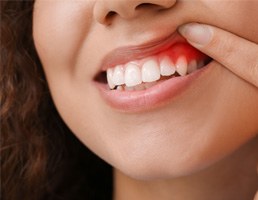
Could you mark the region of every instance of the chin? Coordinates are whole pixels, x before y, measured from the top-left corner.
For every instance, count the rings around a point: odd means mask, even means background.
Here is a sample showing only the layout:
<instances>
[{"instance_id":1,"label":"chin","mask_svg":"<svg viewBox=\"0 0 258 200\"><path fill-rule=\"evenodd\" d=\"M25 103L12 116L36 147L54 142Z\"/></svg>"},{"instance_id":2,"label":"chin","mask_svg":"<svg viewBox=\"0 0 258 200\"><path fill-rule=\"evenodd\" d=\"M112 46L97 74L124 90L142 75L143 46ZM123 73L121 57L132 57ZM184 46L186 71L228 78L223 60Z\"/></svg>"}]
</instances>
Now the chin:
<instances>
[{"instance_id":1,"label":"chin","mask_svg":"<svg viewBox=\"0 0 258 200\"><path fill-rule=\"evenodd\" d=\"M197 144L199 143L197 141L192 143L188 141L182 143L181 138L168 138L163 135L174 135L170 132L160 132L155 137L153 133L148 132L146 133L142 133L142 137L140 136L131 140L122 141L120 142L121 148L115 149L113 147L113 152L120 152L112 156L113 160L106 160L113 166L124 174L132 178L140 180L152 180L176 178L186 176L196 173L210 166L230 152L219 152L219 154L215 153L209 145L208 143ZM150 137L143 137L147 134Z\"/></svg>"},{"instance_id":2,"label":"chin","mask_svg":"<svg viewBox=\"0 0 258 200\"><path fill-rule=\"evenodd\" d=\"M124 174L134 179L141 180L158 180L173 179L193 175L207 169L211 168L219 163L229 156L243 145L251 139L247 137L233 140L232 137L235 134L229 134L223 138L219 136L218 129L214 129L211 131L203 130L199 129L194 131L188 131L182 128L182 132L171 130L163 131L159 130L159 132L147 130L140 132L135 131L130 134L135 136L133 138L127 137L121 140L117 147L118 148L113 148L113 152L117 154L112 154L112 159L106 161L108 162Z\"/></svg>"}]
</instances>

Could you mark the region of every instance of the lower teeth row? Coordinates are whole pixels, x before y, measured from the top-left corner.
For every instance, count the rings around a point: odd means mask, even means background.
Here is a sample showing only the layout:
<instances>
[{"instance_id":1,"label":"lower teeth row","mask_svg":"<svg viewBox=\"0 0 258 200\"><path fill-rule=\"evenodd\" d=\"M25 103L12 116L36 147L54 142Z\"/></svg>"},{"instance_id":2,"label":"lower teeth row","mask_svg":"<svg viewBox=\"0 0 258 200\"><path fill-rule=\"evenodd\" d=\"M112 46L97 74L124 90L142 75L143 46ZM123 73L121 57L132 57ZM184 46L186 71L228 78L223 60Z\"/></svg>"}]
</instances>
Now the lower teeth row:
<instances>
[{"instance_id":1,"label":"lower teeth row","mask_svg":"<svg viewBox=\"0 0 258 200\"><path fill-rule=\"evenodd\" d=\"M125 85L120 85L115 87L114 90L123 91L138 91L147 89L155 85L156 85L157 82L156 81L154 82L146 83L142 83L139 85L131 87L129 87Z\"/></svg>"}]
</instances>

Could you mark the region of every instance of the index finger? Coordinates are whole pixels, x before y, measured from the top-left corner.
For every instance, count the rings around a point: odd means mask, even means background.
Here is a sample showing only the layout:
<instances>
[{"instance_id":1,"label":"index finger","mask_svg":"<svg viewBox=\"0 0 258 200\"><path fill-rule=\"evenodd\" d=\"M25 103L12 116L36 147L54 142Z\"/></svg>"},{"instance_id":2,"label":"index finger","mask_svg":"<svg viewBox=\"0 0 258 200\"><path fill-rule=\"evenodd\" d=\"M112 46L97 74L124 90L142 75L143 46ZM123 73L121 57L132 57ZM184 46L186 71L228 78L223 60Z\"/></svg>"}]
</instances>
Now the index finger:
<instances>
[{"instance_id":1,"label":"index finger","mask_svg":"<svg viewBox=\"0 0 258 200\"><path fill-rule=\"evenodd\" d=\"M231 33L218 28L207 25L195 23L191 23L183 26L179 30L180 32L188 41L193 46L217 61L226 67L234 73L257 87L258 87L258 46L257 44L240 37Z\"/></svg>"}]
</instances>

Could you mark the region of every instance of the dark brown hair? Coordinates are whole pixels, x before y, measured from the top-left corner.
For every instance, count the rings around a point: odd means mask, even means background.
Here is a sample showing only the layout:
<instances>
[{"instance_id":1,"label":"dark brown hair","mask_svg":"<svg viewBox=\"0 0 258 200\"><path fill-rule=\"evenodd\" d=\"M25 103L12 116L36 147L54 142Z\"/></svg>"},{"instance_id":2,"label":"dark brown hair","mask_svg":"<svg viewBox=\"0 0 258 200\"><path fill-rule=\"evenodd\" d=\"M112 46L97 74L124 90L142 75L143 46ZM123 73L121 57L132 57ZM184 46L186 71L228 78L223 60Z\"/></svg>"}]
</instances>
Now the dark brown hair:
<instances>
[{"instance_id":1,"label":"dark brown hair","mask_svg":"<svg viewBox=\"0 0 258 200\"><path fill-rule=\"evenodd\" d=\"M92 153L76 139L60 118L53 104L47 85L41 65L34 46L32 34L32 20L33 6L34 2L26 0L14 1L1 1L1 67L0 71L1 99L1 198L8 200L32 200L65 199L69 200L90 199L111 199L112 191L112 176L111 167L104 162Z\"/></svg>"}]
</instances>

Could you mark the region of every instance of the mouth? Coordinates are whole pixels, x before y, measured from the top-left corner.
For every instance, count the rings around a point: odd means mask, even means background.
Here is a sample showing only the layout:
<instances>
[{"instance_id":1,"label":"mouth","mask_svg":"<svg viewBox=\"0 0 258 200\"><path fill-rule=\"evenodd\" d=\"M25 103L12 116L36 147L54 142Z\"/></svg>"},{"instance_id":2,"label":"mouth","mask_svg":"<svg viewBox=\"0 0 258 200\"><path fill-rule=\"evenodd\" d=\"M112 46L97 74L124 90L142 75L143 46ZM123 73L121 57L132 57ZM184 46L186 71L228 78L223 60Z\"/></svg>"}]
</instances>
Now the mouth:
<instances>
[{"instance_id":1,"label":"mouth","mask_svg":"<svg viewBox=\"0 0 258 200\"><path fill-rule=\"evenodd\" d=\"M212 60L211 58L196 49L186 42L179 34L176 33L161 42L157 41L141 47L131 47L122 49L118 49L105 58L102 66L102 70L95 76L94 81L99 89L101 94L108 103L108 104L117 109L124 111L139 111L155 107L165 101L174 97L186 88L195 79L200 75L203 70Z\"/></svg>"}]
</instances>

